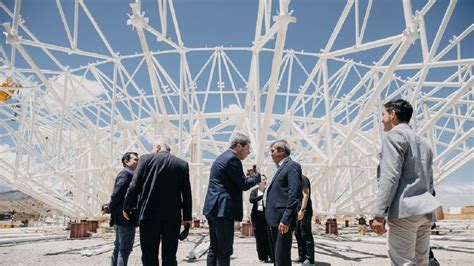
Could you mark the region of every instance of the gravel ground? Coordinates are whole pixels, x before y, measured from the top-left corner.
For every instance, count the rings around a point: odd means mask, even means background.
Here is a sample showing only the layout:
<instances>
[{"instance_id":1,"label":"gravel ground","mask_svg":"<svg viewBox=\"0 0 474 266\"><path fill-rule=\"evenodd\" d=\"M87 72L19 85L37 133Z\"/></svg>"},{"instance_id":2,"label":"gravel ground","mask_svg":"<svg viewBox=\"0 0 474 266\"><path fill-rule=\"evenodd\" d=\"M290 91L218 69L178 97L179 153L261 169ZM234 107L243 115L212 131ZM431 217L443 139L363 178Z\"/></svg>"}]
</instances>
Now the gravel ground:
<instances>
[{"instance_id":1,"label":"gravel ground","mask_svg":"<svg viewBox=\"0 0 474 266\"><path fill-rule=\"evenodd\" d=\"M53 240L0 245L0 265L109 265L112 245L114 238L113 232L94 236L96 237L80 240ZM387 254L386 238L376 236L370 232L365 236L361 237L357 235L357 226L339 229L339 236L321 234L323 227L314 228L316 249L316 265L389 265L389 260ZM432 236L432 244L435 255L442 265L473 265L474 259L474 238L473 233L474 223L458 222L451 222L445 226L441 225L439 236ZM237 231L234 243L234 253L232 257L231 265L259 265L256 252L254 237L244 238ZM205 265L206 255L195 261L191 262L186 260L186 256L200 238L206 234L206 229L191 230L188 240L180 243L178 250L178 265ZM129 265L141 265L140 258L141 254L137 233L136 245L129 259ZM19 233L18 229L1 229L0 234L0 241L3 236ZM292 259L297 259L297 246L294 240L292 252ZM40 232L42 229L30 230L23 233ZM45 234L50 235L52 230L48 230Z\"/></svg>"}]
</instances>

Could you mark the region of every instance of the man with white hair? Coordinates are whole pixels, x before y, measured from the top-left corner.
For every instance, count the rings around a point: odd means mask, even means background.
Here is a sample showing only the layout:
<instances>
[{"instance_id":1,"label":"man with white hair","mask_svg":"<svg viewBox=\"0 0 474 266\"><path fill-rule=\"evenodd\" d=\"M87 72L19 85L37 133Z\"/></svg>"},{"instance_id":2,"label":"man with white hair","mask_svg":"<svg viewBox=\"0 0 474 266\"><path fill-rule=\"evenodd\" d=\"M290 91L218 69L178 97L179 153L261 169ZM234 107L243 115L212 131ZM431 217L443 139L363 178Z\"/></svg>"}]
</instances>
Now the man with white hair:
<instances>
[{"instance_id":1,"label":"man with white hair","mask_svg":"<svg viewBox=\"0 0 474 266\"><path fill-rule=\"evenodd\" d=\"M124 205L124 215L127 219L132 213L137 212L138 221L140 228L140 241L142 253L142 261L143 265L159 265L158 254L158 249L162 241L162 259L163 265L177 265L176 255L178 244L179 228L183 220L185 225L190 226L192 217L192 202L191 189L189 177L189 167L187 162L177 157L170 154L170 146L161 141L153 146L152 153L141 156L125 198Z\"/></svg>"}]
</instances>

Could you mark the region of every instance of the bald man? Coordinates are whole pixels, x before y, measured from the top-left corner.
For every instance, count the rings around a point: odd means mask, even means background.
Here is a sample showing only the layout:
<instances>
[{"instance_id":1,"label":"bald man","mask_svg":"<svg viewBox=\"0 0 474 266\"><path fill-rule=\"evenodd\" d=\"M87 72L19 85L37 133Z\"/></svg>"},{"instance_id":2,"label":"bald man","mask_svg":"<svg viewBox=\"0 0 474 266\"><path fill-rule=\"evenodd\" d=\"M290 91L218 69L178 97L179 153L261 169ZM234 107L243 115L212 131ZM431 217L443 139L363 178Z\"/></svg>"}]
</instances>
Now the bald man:
<instances>
[{"instance_id":1,"label":"bald man","mask_svg":"<svg viewBox=\"0 0 474 266\"><path fill-rule=\"evenodd\" d=\"M163 265L177 265L176 255L178 244L178 239L181 222L182 221L189 226L191 225L192 205L191 187L189 177L189 167L187 162L175 156L170 154L170 146L164 143L158 143L153 146L152 153L141 156L128 191L125 197L124 210L124 216L128 217L131 214L136 211L140 228L140 241L142 253L142 263L145 265L159 265L158 255L158 251L161 241L162 247L162 261ZM138 207L134 211L134 206Z\"/></svg>"}]
</instances>

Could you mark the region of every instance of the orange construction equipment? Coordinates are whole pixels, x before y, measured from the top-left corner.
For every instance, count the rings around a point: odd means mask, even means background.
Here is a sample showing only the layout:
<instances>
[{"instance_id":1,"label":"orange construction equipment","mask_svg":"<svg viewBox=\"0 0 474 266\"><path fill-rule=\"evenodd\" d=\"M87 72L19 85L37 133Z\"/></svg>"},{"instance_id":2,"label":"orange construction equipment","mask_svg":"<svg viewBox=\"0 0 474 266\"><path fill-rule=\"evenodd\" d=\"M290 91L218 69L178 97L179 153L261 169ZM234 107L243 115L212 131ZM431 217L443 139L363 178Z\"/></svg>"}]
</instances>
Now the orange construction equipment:
<instances>
[{"instance_id":1,"label":"orange construction equipment","mask_svg":"<svg viewBox=\"0 0 474 266\"><path fill-rule=\"evenodd\" d=\"M0 90L0 103L3 103L7 101L11 98L12 94L15 93L15 90L11 89L9 90ZM22 87L18 84L14 83L12 78L11 77L7 77L6 79L0 86L3 88Z\"/></svg>"}]
</instances>

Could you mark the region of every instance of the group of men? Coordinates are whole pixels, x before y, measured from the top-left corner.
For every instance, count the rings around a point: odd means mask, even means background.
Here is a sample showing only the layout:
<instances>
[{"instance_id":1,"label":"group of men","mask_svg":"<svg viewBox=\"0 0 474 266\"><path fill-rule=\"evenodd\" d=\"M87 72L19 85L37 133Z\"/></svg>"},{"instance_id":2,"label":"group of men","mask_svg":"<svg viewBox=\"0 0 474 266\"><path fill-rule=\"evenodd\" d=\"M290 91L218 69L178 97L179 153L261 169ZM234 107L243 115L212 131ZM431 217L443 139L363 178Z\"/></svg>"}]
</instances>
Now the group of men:
<instances>
[{"instance_id":1,"label":"group of men","mask_svg":"<svg viewBox=\"0 0 474 266\"><path fill-rule=\"evenodd\" d=\"M277 167L276 171L267 188L264 180L256 167L248 169L245 174L241 163L250 153L250 139L245 135L238 133L231 141L230 148L216 159L211 168L208 188L204 205L203 213L209 222L210 246L207 258L207 265L229 265L231 256L233 252L234 226L234 221L242 221L243 211L242 192L248 190L259 183L259 188L252 191L250 200L254 205L252 212L252 218L257 240L257 250L260 260L264 262L273 261L275 265L291 265L291 253L292 233L297 223L297 219L303 220L308 202L306 197L304 209L300 209L302 201L302 182L303 178L300 164L290 159L291 149L287 141L283 140L274 141L270 146L271 157ZM313 250L308 255L309 263L314 264L314 243ZM300 254L302 262L306 260L306 252L302 249ZM305 232L306 239L310 234L312 239L312 234ZM298 238L303 234L297 234Z\"/></svg>"},{"instance_id":2,"label":"group of men","mask_svg":"<svg viewBox=\"0 0 474 266\"><path fill-rule=\"evenodd\" d=\"M111 223L114 227L116 234L115 246L111 260L111 265L127 265L129 255L132 250L135 234L135 227L139 225L142 260L143 265L159 265L158 255L161 243L161 256L163 265L177 265L176 254L178 246L179 231L182 223L187 227L191 226L192 204L192 197L189 176L189 167L187 162L175 156L170 153L170 146L161 142L155 144L151 153L141 156L138 160L138 154L128 152L123 156L122 161L124 168L117 177L109 206L111 214Z\"/></svg>"},{"instance_id":3,"label":"group of men","mask_svg":"<svg viewBox=\"0 0 474 266\"><path fill-rule=\"evenodd\" d=\"M207 265L229 265L233 251L234 223L243 219L243 206L242 193L258 184L258 188L252 191L250 201L255 204L251 215L255 226L259 259L279 265L291 265L292 232L296 229L300 262L314 263L314 244L311 232L311 208L309 180L302 175L301 165L290 158L291 148L286 140L276 140L270 146L271 157L277 168L267 186L256 166L244 171L242 163L250 153L250 138L238 132L232 139L228 150L217 157L210 170L209 183L203 210L209 225L210 245L207 257ZM112 259L112 265L126 265L133 245L136 224L139 225L143 265L159 265L158 248L162 242L162 265L177 265L176 256L180 224L190 225L192 202L188 163L170 154L170 147L163 142L154 146L152 153L140 157L135 153L126 153L122 159L124 168L117 177L110 203L111 222L117 234ZM433 212L439 205L433 194L432 152L427 143L418 136L408 124L413 112L411 105L402 99L386 102L382 115L382 122L387 135L383 140L378 171L378 191L372 228L377 234L385 233L385 218L390 228L388 235L389 253L392 265L427 265L428 259L430 227L434 219ZM269 240L265 249L265 238Z\"/></svg>"}]
</instances>

